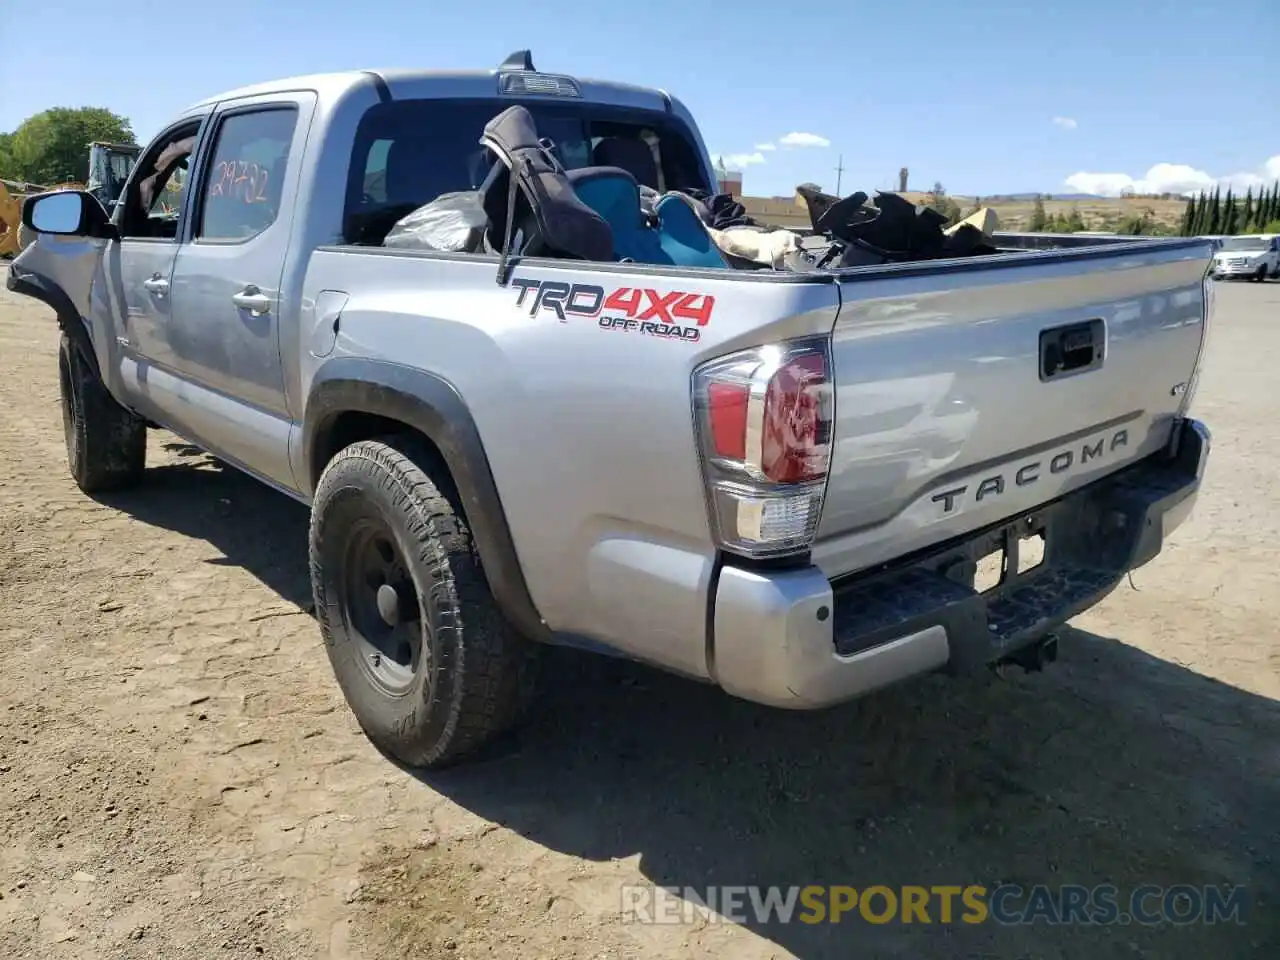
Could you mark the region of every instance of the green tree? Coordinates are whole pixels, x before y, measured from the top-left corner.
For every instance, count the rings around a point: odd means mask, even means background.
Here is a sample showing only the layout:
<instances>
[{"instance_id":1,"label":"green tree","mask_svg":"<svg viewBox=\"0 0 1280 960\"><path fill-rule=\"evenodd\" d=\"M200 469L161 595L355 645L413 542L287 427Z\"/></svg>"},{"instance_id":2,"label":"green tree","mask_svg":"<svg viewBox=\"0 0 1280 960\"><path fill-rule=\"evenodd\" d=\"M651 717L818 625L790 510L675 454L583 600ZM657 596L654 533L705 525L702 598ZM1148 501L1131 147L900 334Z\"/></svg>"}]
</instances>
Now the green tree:
<instances>
[{"instance_id":1,"label":"green tree","mask_svg":"<svg viewBox=\"0 0 1280 960\"><path fill-rule=\"evenodd\" d=\"M9 133L0 133L0 176L9 179L15 179L15 174L13 168L13 162L11 154L11 144L13 135Z\"/></svg>"},{"instance_id":2,"label":"green tree","mask_svg":"<svg viewBox=\"0 0 1280 960\"><path fill-rule=\"evenodd\" d=\"M1229 187L1226 197L1223 203L1223 216L1221 232L1228 235L1234 235L1239 231L1238 214L1235 200L1232 189Z\"/></svg>"},{"instance_id":3,"label":"green tree","mask_svg":"<svg viewBox=\"0 0 1280 960\"><path fill-rule=\"evenodd\" d=\"M1149 208L1143 208L1140 212L1123 217L1118 226L1117 232L1123 235L1147 235L1152 233L1154 228L1154 222Z\"/></svg>"},{"instance_id":4,"label":"green tree","mask_svg":"<svg viewBox=\"0 0 1280 960\"><path fill-rule=\"evenodd\" d=\"M1029 232L1042 232L1046 230L1048 223L1048 218L1045 209L1043 198L1038 193L1035 199L1032 213L1028 228Z\"/></svg>"},{"instance_id":5,"label":"green tree","mask_svg":"<svg viewBox=\"0 0 1280 960\"><path fill-rule=\"evenodd\" d=\"M1194 196L1188 198L1180 226L1180 232L1182 236L1194 236L1193 232L1196 210L1196 201Z\"/></svg>"},{"instance_id":6,"label":"green tree","mask_svg":"<svg viewBox=\"0 0 1280 960\"><path fill-rule=\"evenodd\" d=\"M55 107L27 119L8 137L5 153L0 154L9 177L45 185L68 181L85 182L88 177L88 144L94 140L130 144L136 142L129 120L100 107L65 108Z\"/></svg>"},{"instance_id":7,"label":"green tree","mask_svg":"<svg viewBox=\"0 0 1280 960\"><path fill-rule=\"evenodd\" d=\"M1222 216L1220 199L1220 188L1216 187L1210 204L1210 209L1208 221L1208 229L1205 233L1217 235L1222 233Z\"/></svg>"},{"instance_id":8,"label":"green tree","mask_svg":"<svg viewBox=\"0 0 1280 960\"><path fill-rule=\"evenodd\" d=\"M1249 231L1253 223L1255 213L1254 208L1252 192L1251 186L1247 191L1240 224L1243 231Z\"/></svg>"}]
</instances>

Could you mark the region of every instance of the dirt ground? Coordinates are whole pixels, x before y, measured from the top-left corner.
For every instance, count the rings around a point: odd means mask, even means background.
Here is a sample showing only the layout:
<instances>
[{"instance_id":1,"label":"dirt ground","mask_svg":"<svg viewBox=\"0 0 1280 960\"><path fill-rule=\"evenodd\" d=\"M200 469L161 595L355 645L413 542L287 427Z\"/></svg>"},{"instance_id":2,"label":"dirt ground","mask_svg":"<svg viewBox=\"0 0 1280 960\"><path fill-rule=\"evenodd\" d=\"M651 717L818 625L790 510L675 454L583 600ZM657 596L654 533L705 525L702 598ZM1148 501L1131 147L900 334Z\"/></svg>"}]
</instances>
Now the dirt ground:
<instances>
[{"instance_id":1,"label":"dirt ground","mask_svg":"<svg viewBox=\"0 0 1280 960\"><path fill-rule=\"evenodd\" d=\"M303 508L155 433L144 487L97 501L77 492L66 472L56 387L55 326L48 310L0 291L0 958L140 958L664 958L691 957L1257 958L1280 955L1280 590L1280 395L1272 379L1280 349L1280 284L1223 286L1198 411L1216 431L1209 476L1196 513L1159 558L1063 634L1062 661L1042 674L963 682L932 677L823 714L772 713L695 684L581 654L553 657L551 690L532 725L481 763L424 778L401 771L367 744L344 707L310 616ZM632 925L620 922L621 885L796 884L993 884L1240 884L1250 891L1246 924L1081 927L840 923Z\"/></svg>"}]
</instances>

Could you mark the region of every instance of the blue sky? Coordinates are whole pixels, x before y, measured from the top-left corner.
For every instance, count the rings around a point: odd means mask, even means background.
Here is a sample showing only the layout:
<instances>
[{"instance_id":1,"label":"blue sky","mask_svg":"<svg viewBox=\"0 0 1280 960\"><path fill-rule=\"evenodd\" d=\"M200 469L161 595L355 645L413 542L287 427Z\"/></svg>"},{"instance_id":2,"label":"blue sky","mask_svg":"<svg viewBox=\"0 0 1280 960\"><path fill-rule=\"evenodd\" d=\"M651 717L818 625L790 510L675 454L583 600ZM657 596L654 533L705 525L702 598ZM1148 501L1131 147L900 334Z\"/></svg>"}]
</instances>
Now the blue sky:
<instances>
[{"instance_id":1,"label":"blue sky","mask_svg":"<svg viewBox=\"0 0 1280 960\"><path fill-rule=\"evenodd\" d=\"M694 113L714 154L737 155L749 195L785 194L807 179L833 190L842 157L842 191L891 187L902 164L911 168L911 186L926 189L939 179L951 193L1118 191L1125 184L1182 190L1227 178L1238 185L1280 176L1280 13L1275 0L1149 2L1145 0L1077 0L1055 5L1013 0L806 3L803 16L764 0L658 0L620 5L588 0L453 0L265 0L195 4L59 0L57 16L44 19L16 0L0 0L0 131L49 106L102 105L129 117L145 141L169 116L191 102L228 88L294 74L359 67L490 67L514 49L530 46L539 69L664 87L682 98Z\"/></svg>"}]
</instances>

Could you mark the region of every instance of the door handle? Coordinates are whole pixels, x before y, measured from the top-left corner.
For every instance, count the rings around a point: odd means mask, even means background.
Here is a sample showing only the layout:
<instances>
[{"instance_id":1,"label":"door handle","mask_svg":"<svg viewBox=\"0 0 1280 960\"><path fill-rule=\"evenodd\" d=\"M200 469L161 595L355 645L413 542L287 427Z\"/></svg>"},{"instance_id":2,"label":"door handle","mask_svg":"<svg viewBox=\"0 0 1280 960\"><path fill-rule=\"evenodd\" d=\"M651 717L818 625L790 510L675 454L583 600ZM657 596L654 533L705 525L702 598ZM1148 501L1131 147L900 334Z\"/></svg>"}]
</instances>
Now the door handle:
<instances>
[{"instance_id":1,"label":"door handle","mask_svg":"<svg viewBox=\"0 0 1280 960\"><path fill-rule=\"evenodd\" d=\"M169 282L157 274L146 280L141 284L147 291L161 296L168 292L169 286Z\"/></svg>"},{"instance_id":2,"label":"door handle","mask_svg":"<svg viewBox=\"0 0 1280 960\"><path fill-rule=\"evenodd\" d=\"M267 295L262 293L256 285L250 284L241 291L232 295L232 301L238 308L246 310L253 316L262 316L270 313L271 300Z\"/></svg>"}]
</instances>

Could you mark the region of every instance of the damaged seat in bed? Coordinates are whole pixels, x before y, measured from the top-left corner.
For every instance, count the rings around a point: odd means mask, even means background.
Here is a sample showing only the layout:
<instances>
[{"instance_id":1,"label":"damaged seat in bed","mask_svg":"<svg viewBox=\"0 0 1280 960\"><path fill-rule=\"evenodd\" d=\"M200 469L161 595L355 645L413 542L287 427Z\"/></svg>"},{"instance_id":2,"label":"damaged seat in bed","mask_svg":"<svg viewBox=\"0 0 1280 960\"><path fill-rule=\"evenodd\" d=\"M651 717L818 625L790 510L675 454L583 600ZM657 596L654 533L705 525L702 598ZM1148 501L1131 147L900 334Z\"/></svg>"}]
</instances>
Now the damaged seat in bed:
<instances>
[{"instance_id":1,"label":"damaged seat in bed","mask_svg":"<svg viewBox=\"0 0 1280 960\"><path fill-rule=\"evenodd\" d=\"M489 221L485 241L488 248L503 255L498 278L503 282L507 255L564 257L601 262L625 260L651 264L714 267L728 267L695 211L676 196L661 197L649 213L642 204L639 184L627 170L595 166L567 172L555 157L552 144L539 138L532 118L526 109L515 105L492 119L486 126L480 142L499 159L481 189L482 204Z\"/></svg>"},{"instance_id":2,"label":"damaged seat in bed","mask_svg":"<svg viewBox=\"0 0 1280 960\"><path fill-rule=\"evenodd\" d=\"M567 172L567 176L577 196L606 220L612 230L614 253L617 259L649 264L697 267L724 268L728 265L705 226L692 207L675 195L662 195L648 211L642 202L639 184L629 172L615 167L589 167Z\"/></svg>"},{"instance_id":3,"label":"damaged seat in bed","mask_svg":"<svg viewBox=\"0 0 1280 960\"><path fill-rule=\"evenodd\" d=\"M491 249L502 254L498 280L505 283L506 257L512 255L564 257L590 261L613 260L613 242L610 227L603 217L577 197L549 142L539 139L531 114L523 107L512 106L487 122L479 142L498 158L480 190L481 200L489 224L484 243Z\"/></svg>"}]
</instances>

